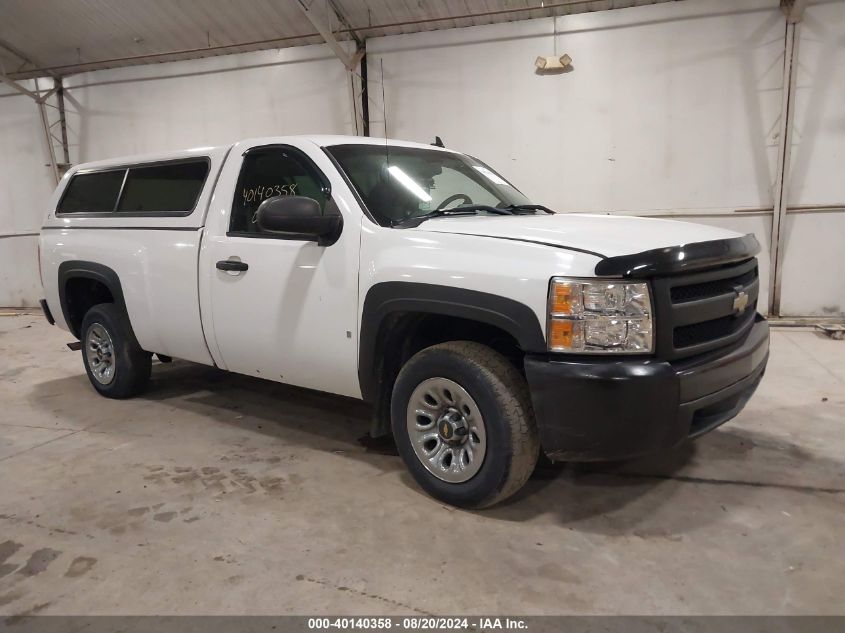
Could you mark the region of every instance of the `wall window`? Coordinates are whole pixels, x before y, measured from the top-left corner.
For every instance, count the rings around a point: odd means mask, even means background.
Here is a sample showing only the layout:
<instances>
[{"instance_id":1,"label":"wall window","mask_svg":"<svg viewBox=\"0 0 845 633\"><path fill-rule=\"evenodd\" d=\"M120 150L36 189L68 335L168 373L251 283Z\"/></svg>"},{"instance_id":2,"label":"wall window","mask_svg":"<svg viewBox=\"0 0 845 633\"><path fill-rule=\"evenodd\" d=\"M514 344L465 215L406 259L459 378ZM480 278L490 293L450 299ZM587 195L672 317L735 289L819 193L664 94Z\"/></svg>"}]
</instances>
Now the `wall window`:
<instances>
[{"instance_id":1,"label":"wall window","mask_svg":"<svg viewBox=\"0 0 845 633\"><path fill-rule=\"evenodd\" d=\"M257 210L262 201L273 197L290 195L308 197L317 200L324 212L329 190L325 180L307 158L291 148L269 147L250 151L244 159L234 197L230 223L230 233L260 233L257 223Z\"/></svg>"},{"instance_id":2,"label":"wall window","mask_svg":"<svg viewBox=\"0 0 845 633\"><path fill-rule=\"evenodd\" d=\"M92 213L113 212L124 179L125 169L79 174L73 176L59 204L58 213Z\"/></svg>"},{"instance_id":3,"label":"wall window","mask_svg":"<svg viewBox=\"0 0 845 633\"><path fill-rule=\"evenodd\" d=\"M118 212L143 213L162 213L166 212L185 213L193 209L202 190L209 168L207 160L195 161L130 168L126 180L117 209Z\"/></svg>"}]
</instances>

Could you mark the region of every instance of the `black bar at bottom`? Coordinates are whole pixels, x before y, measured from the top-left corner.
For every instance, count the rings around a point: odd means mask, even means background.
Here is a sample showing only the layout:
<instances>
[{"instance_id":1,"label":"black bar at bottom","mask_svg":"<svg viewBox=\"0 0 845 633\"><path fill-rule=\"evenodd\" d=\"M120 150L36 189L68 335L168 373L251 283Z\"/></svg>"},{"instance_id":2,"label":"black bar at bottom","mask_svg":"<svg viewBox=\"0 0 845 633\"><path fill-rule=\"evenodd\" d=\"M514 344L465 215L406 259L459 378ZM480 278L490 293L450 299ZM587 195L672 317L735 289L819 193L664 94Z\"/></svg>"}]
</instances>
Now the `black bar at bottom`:
<instances>
[{"instance_id":1,"label":"black bar at bottom","mask_svg":"<svg viewBox=\"0 0 845 633\"><path fill-rule=\"evenodd\" d=\"M46 319L50 325L54 325L55 321L52 315L48 305L45 299L41 299L39 302L43 312Z\"/></svg>"}]
</instances>

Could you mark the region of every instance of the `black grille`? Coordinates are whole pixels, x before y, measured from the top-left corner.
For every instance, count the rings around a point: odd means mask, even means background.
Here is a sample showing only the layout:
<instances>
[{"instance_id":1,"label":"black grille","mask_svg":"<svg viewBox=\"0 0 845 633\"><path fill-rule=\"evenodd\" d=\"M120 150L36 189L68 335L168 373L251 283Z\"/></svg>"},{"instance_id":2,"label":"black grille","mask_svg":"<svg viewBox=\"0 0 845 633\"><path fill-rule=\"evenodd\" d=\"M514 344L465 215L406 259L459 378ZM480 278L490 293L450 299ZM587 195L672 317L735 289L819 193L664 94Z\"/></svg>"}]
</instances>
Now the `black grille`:
<instances>
[{"instance_id":1,"label":"black grille","mask_svg":"<svg viewBox=\"0 0 845 633\"><path fill-rule=\"evenodd\" d=\"M756 266L754 269L735 277L681 286L676 286L671 288L671 299L673 303L681 303L726 294L731 294L737 286L744 287L753 282L758 277Z\"/></svg>"},{"instance_id":2,"label":"black grille","mask_svg":"<svg viewBox=\"0 0 845 633\"><path fill-rule=\"evenodd\" d=\"M754 322L759 288L758 270L756 259L750 259L743 262L696 272L655 278L653 282L656 325L656 352L659 357L672 360L692 356L735 343L749 332Z\"/></svg>"},{"instance_id":3,"label":"black grille","mask_svg":"<svg viewBox=\"0 0 845 633\"><path fill-rule=\"evenodd\" d=\"M738 317L731 315L675 328L673 334L673 345L676 349L680 349L701 344L733 335L747 324L749 320L753 320L757 305L749 305L745 312L742 316Z\"/></svg>"}]
</instances>

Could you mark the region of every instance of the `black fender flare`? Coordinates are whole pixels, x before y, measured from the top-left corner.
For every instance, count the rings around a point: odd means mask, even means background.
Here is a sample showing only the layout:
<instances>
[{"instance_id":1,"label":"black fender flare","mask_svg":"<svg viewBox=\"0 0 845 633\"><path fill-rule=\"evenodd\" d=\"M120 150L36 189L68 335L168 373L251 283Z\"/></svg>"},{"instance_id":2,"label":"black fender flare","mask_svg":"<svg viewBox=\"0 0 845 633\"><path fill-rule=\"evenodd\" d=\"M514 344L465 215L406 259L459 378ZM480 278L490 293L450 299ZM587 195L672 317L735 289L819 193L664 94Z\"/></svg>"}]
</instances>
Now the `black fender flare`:
<instances>
[{"instance_id":1,"label":"black fender flare","mask_svg":"<svg viewBox=\"0 0 845 633\"><path fill-rule=\"evenodd\" d=\"M536 315L529 306L510 298L485 292L432 284L409 282L382 282L371 287L365 297L361 318L358 373L363 400L370 402L377 402L380 387L378 373L380 349L379 333L385 319L393 313L414 313L452 316L480 322L497 327L513 336L524 352L544 352L546 348L545 334Z\"/></svg>"},{"instance_id":2,"label":"black fender flare","mask_svg":"<svg viewBox=\"0 0 845 633\"><path fill-rule=\"evenodd\" d=\"M58 268L58 287L61 309L66 324L73 335L79 340L81 332L75 331L72 321L66 293L68 280L78 278L84 278L96 280L108 288L114 300L115 304L127 314L125 302L119 277L113 269L99 263L79 260L70 260L61 263Z\"/></svg>"}]
</instances>

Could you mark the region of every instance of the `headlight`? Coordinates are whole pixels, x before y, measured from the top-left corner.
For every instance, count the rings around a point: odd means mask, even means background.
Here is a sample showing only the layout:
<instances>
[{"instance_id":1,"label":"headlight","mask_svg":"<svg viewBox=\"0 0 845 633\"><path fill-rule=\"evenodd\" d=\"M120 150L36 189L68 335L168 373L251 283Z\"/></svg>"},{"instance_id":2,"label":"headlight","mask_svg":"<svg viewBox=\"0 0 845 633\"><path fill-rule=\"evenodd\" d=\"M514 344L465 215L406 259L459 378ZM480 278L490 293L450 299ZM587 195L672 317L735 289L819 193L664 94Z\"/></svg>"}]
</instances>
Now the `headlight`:
<instances>
[{"instance_id":1,"label":"headlight","mask_svg":"<svg viewBox=\"0 0 845 633\"><path fill-rule=\"evenodd\" d=\"M651 304L648 284L643 282L634 283L594 280L576 280L564 278L552 278L548 300L548 324L547 329L548 349L553 352L590 353L647 353L653 351L653 326Z\"/></svg>"}]
</instances>

